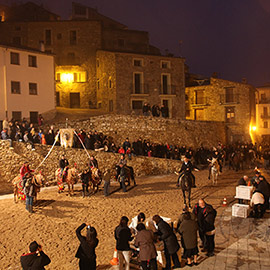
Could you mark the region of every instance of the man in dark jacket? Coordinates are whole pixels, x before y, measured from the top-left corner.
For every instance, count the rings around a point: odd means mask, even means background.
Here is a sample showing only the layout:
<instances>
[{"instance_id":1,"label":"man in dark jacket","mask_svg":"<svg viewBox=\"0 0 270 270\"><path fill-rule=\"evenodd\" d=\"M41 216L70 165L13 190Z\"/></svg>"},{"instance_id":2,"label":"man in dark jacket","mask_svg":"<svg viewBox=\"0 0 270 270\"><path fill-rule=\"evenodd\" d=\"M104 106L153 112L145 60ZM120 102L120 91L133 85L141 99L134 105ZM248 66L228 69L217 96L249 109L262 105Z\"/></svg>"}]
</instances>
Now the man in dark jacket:
<instances>
[{"instance_id":1,"label":"man in dark jacket","mask_svg":"<svg viewBox=\"0 0 270 270\"><path fill-rule=\"evenodd\" d=\"M68 160L66 159L64 155L62 155L61 159L59 161L59 166L61 170L61 175L59 176L63 178L61 179L64 180L64 178L67 173L67 167L69 164Z\"/></svg>"},{"instance_id":2,"label":"man in dark jacket","mask_svg":"<svg viewBox=\"0 0 270 270\"><path fill-rule=\"evenodd\" d=\"M21 267L22 265L23 270L45 270L44 266L48 265L51 261L49 257L42 251L42 247L35 241L29 245L29 249L30 253L24 254L20 257Z\"/></svg>"},{"instance_id":3,"label":"man in dark jacket","mask_svg":"<svg viewBox=\"0 0 270 270\"><path fill-rule=\"evenodd\" d=\"M173 231L169 224L164 221L160 216L156 215L154 217L153 215L153 220L157 226L158 228L158 234L160 238L164 243L164 250L166 261L166 268L164 269L171 269L171 257L172 259L174 264L173 268L180 268L181 266L177 253L178 249L179 250L180 246L176 237L176 236Z\"/></svg>"},{"instance_id":4,"label":"man in dark jacket","mask_svg":"<svg viewBox=\"0 0 270 270\"><path fill-rule=\"evenodd\" d=\"M270 190L270 186L268 182L267 181L264 176L260 175L258 178L257 186L255 191L258 192L262 193L264 197L265 201L264 205L265 209L268 209L269 207L269 202Z\"/></svg>"}]
</instances>

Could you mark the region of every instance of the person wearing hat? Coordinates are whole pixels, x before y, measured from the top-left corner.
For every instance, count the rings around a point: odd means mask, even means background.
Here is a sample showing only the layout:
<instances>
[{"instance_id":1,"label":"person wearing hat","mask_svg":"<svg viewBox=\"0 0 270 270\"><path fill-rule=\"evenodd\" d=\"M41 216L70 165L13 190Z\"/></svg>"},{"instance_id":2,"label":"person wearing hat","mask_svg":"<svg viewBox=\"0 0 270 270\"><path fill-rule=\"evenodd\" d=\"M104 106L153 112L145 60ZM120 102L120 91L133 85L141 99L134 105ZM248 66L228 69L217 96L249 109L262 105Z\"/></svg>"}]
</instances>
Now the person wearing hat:
<instances>
[{"instance_id":1,"label":"person wearing hat","mask_svg":"<svg viewBox=\"0 0 270 270\"><path fill-rule=\"evenodd\" d=\"M195 181L195 177L192 172L193 170L198 171L200 170L192 164L190 160L189 160L187 156L185 156L184 159L184 161L181 168L179 172L179 176L177 182L177 186L181 185L180 184L180 181L181 177L185 174L191 177L192 179L192 187L196 188Z\"/></svg>"},{"instance_id":2,"label":"person wearing hat","mask_svg":"<svg viewBox=\"0 0 270 270\"><path fill-rule=\"evenodd\" d=\"M30 252L26 254L23 254L20 258L21 265L23 269L23 270L27 270L31 269L36 270L45 270L45 268L44 267L49 264L50 264L51 261L49 257L43 252L42 247L43 246L39 245L36 241L33 241L29 246L29 250Z\"/></svg>"}]
</instances>

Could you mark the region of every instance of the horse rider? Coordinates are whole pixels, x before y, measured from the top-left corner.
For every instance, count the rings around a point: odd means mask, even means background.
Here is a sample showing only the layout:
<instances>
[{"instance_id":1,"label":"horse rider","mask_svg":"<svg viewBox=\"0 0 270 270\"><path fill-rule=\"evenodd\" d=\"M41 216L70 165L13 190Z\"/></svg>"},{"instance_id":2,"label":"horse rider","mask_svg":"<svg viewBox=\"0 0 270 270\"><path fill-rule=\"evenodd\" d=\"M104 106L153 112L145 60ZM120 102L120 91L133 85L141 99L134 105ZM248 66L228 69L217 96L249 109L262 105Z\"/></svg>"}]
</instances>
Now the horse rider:
<instances>
[{"instance_id":1,"label":"horse rider","mask_svg":"<svg viewBox=\"0 0 270 270\"><path fill-rule=\"evenodd\" d=\"M180 182L181 177L185 174L190 177L191 177L192 181L192 187L195 188L196 188L195 181L195 177L192 172L193 170L198 171L200 170L192 164L190 160L189 160L187 156L185 156L184 159L184 161L181 168L179 172L179 176L177 181L177 185L179 188Z\"/></svg>"},{"instance_id":2,"label":"horse rider","mask_svg":"<svg viewBox=\"0 0 270 270\"><path fill-rule=\"evenodd\" d=\"M134 173L133 167L129 166L127 166L127 160L125 159L125 155L121 155L119 162L116 166L116 170L117 174L116 173L116 178L117 180L120 174L120 171L123 166L124 170L126 168L130 170L130 176L133 181L134 181L134 185L136 185L136 183Z\"/></svg>"},{"instance_id":3,"label":"horse rider","mask_svg":"<svg viewBox=\"0 0 270 270\"><path fill-rule=\"evenodd\" d=\"M214 147L214 151L210 160L209 158L208 161L210 162L209 169L209 174L208 179L210 180L211 173L211 169L213 165L212 162L213 159L216 159L220 168L219 169L221 173L222 171L222 163L223 155L215 148Z\"/></svg>"},{"instance_id":4,"label":"horse rider","mask_svg":"<svg viewBox=\"0 0 270 270\"><path fill-rule=\"evenodd\" d=\"M62 180L63 181L67 173L68 169L69 162L68 161L63 154L61 158L59 161L59 166L61 170L60 175L60 177Z\"/></svg>"},{"instance_id":5,"label":"horse rider","mask_svg":"<svg viewBox=\"0 0 270 270\"><path fill-rule=\"evenodd\" d=\"M32 172L34 172L34 170L31 170L29 164L28 160L27 162L26 160L23 165L20 169L20 173L21 181L27 172L28 173L31 175Z\"/></svg>"},{"instance_id":6,"label":"horse rider","mask_svg":"<svg viewBox=\"0 0 270 270\"><path fill-rule=\"evenodd\" d=\"M92 156L90 158L89 165L91 169L93 168L97 168L98 170L98 161L94 158L96 157Z\"/></svg>"}]
</instances>

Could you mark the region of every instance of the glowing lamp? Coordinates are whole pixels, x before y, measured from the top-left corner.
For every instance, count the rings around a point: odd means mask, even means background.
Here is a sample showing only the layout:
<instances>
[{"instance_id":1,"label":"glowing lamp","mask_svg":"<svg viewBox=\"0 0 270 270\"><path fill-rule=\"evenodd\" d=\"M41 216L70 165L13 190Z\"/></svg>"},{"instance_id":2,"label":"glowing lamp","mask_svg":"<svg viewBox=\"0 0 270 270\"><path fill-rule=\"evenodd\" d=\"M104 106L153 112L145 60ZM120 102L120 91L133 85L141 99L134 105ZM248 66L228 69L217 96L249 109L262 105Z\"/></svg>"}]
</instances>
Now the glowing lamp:
<instances>
[{"instance_id":1,"label":"glowing lamp","mask_svg":"<svg viewBox=\"0 0 270 270\"><path fill-rule=\"evenodd\" d=\"M255 131L256 131L257 127L256 126L252 126L252 130Z\"/></svg>"},{"instance_id":2,"label":"glowing lamp","mask_svg":"<svg viewBox=\"0 0 270 270\"><path fill-rule=\"evenodd\" d=\"M74 77L73 73L61 73L60 80L62 83L72 83L74 81Z\"/></svg>"}]
</instances>

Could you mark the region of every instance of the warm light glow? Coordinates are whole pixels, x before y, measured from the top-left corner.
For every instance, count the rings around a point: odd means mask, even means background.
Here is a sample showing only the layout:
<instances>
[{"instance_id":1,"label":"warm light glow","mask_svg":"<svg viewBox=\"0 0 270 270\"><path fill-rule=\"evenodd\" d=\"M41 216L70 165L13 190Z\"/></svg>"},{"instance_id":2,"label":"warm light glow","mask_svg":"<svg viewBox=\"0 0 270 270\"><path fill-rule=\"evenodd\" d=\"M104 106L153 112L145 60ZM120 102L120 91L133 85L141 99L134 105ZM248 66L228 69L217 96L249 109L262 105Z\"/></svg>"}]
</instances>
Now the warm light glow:
<instances>
[{"instance_id":1,"label":"warm light glow","mask_svg":"<svg viewBox=\"0 0 270 270\"><path fill-rule=\"evenodd\" d=\"M256 131L257 127L255 126L253 126L252 129L254 131Z\"/></svg>"},{"instance_id":2,"label":"warm light glow","mask_svg":"<svg viewBox=\"0 0 270 270\"><path fill-rule=\"evenodd\" d=\"M73 73L61 73L60 77L60 81L63 83L72 83L74 81L74 77Z\"/></svg>"},{"instance_id":3,"label":"warm light glow","mask_svg":"<svg viewBox=\"0 0 270 270\"><path fill-rule=\"evenodd\" d=\"M258 129L257 128L256 126L252 126L250 123L249 130L250 137L252 141L252 143L256 143L255 142L254 134L255 136L254 132Z\"/></svg>"}]
</instances>

